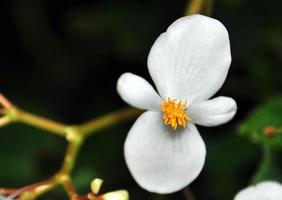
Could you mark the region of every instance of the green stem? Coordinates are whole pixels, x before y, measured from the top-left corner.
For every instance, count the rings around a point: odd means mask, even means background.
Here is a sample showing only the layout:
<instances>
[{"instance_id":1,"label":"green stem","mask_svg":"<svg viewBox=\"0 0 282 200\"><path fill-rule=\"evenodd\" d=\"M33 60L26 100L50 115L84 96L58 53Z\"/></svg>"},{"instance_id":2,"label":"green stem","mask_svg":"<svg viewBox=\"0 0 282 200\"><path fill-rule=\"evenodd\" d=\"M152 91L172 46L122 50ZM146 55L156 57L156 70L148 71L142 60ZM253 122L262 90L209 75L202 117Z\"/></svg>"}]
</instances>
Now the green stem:
<instances>
[{"instance_id":1,"label":"green stem","mask_svg":"<svg viewBox=\"0 0 282 200\"><path fill-rule=\"evenodd\" d=\"M281 176L279 168L277 167L276 158L277 154L276 150L269 148L271 147L265 146L263 148L263 153L262 158L259 164L258 168L255 173L251 181L252 184L254 184L267 179L276 179Z\"/></svg>"},{"instance_id":2,"label":"green stem","mask_svg":"<svg viewBox=\"0 0 282 200\"><path fill-rule=\"evenodd\" d=\"M62 180L62 184L65 190L69 197L69 199L73 200L77 199L75 198L77 195L77 194L75 190L75 188L72 181L70 176L66 175Z\"/></svg>"},{"instance_id":3,"label":"green stem","mask_svg":"<svg viewBox=\"0 0 282 200\"><path fill-rule=\"evenodd\" d=\"M86 136L97 132L103 129L108 127L136 117L142 113L143 111L137 109L131 108L126 108L115 112L110 113L93 120L91 120L79 126L79 130Z\"/></svg>"},{"instance_id":4,"label":"green stem","mask_svg":"<svg viewBox=\"0 0 282 200\"><path fill-rule=\"evenodd\" d=\"M8 112L10 112L10 115L14 121L15 121L27 124L50 132L64 137L66 136L65 125L48 119L43 117L39 116L26 112L26 111L15 108L11 108Z\"/></svg>"},{"instance_id":5,"label":"green stem","mask_svg":"<svg viewBox=\"0 0 282 200\"><path fill-rule=\"evenodd\" d=\"M64 174L70 174L75 164L77 157L79 151L82 144L83 144L83 140L81 140L77 142L70 142L67 148L66 154L60 171Z\"/></svg>"},{"instance_id":6,"label":"green stem","mask_svg":"<svg viewBox=\"0 0 282 200\"><path fill-rule=\"evenodd\" d=\"M263 152L262 158L256 171L251 181L252 184L254 184L262 180L265 175L266 172L267 174L268 168L268 167L271 163L272 159L271 154L269 148L265 148L264 147Z\"/></svg>"},{"instance_id":7,"label":"green stem","mask_svg":"<svg viewBox=\"0 0 282 200\"><path fill-rule=\"evenodd\" d=\"M131 108L126 108L115 112L107 114L98 118L89 121L83 124L75 126L83 137L90 135L91 133L95 133L110 126L117 124L132 118L136 117L142 113L142 111L137 109ZM23 110L18 109L14 107L7 110L8 115L12 120L30 125L53 133L63 137L67 136L67 130L68 126L40 116L29 113Z\"/></svg>"}]
</instances>

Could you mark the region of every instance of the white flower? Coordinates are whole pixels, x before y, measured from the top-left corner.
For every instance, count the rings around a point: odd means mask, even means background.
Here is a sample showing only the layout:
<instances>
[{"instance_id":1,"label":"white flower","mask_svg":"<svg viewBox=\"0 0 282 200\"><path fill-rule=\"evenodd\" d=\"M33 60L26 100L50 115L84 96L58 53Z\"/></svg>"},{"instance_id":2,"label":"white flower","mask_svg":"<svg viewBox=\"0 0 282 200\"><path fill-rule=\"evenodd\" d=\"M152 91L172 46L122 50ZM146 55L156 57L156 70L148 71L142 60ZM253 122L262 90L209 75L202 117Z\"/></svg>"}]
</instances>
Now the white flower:
<instances>
[{"instance_id":1,"label":"white flower","mask_svg":"<svg viewBox=\"0 0 282 200\"><path fill-rule=\"evenodd\" d=\"M161 34L152 47L148 59L148 69L157 89L158 94L148 82L141 77L130 73L123 74L119 79L117 85L118 92L124 101L137 108L149 110L139 117L129 132L124 147L126 161L130 171L139 185L149 191L157 193L170 193L180 190L190 183L198 176L204 165L206 153L205 145L194 124L206 126L214 126L222 124L232 119L235 114L237 107L235 101L228 97L219 97L210 99L221 87L227 75L231 60L230 46L228 32L220 22L214 19L200 15L195 15L178 19L170 26L165 33Z\"/></svg>"},{"instance_id":2,"label":"white flower","mask_svg":"<svg viewBox=\"0 0 282 200\"><path fill-rule=\"evenodd\" d=\"M258 183L258 184L254 186L250 186L246 188L241 191L235 196L234 200L281 200L282 198L282 185L277 182L271 181L263 181L265 182Z\"/></svg>"}]
</instances>

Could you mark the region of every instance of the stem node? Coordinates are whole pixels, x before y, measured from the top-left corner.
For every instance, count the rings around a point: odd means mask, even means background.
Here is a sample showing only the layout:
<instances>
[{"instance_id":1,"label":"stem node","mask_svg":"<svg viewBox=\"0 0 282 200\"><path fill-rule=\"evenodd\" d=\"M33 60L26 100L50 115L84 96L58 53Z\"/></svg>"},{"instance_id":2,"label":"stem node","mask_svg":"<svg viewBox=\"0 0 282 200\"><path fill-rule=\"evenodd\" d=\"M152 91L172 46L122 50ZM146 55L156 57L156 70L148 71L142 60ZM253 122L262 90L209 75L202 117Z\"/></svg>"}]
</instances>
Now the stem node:
<instances>
[{"instance_id":1,"label":"stem node","mask_svg":"<svg viewBox=\"0 0 282 200\"><path fill-rule=\"evenodd\" d=\"M78 143L82 143L81 142L83 138L83 135L79 129L79 127L75 126L67 126L65 129L66 134L66 138L68 142Z\"/></svg>"}]
</instances>

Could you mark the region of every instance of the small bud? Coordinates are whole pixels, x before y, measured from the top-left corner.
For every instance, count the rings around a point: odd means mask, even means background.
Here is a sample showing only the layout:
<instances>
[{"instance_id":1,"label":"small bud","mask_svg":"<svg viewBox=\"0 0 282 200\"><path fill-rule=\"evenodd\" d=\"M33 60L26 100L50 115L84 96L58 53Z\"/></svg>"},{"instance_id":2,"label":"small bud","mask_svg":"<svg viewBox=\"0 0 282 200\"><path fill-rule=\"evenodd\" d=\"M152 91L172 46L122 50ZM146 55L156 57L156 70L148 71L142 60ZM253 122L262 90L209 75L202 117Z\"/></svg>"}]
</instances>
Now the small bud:
<instances>
[{"instance_id":1,"label":"small bud","mask_svg":"<svg viewBox=\"0 0 282 200\"><path fill-rule=\"evenodd\" d=\"M101 179L97 179L99 178L95 179L91 182L91 190L94 194L98 194L99 191L103 182L103 180Z\"/></svg>"},{"instance_id":2,"label":"small bud","mask_svg":"<svg viewBox=\"0 0 282 200\"><path fill-rule=\"evenodd\" d=\"M129 200L129 195L127 191L125 190L117 190L119 191L110 192L103 195L102 194L102 199L105 200Z\"/></svg>"}]
</instances>

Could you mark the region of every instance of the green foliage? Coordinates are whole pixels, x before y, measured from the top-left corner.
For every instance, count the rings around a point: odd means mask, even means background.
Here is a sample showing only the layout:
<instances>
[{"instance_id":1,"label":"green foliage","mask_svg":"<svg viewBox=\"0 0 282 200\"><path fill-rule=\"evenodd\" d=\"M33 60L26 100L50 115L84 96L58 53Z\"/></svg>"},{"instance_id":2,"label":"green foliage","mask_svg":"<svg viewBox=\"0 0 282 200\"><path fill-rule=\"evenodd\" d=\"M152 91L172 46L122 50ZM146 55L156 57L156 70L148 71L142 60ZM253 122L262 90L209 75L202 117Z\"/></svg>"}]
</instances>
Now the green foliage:
<instances>
[{"instance_id":1,"label":"green foliage","mask_svg":"<svg viewBox=\"0 0 282 200\"><path fill-rule=\"evenodd\" d=\"M268 147L277 149L282 148L282 137L281 133L282 123L282 96L276 96L278 97L271 98L266 102L258 107L251 113L249 115L241 124L239 130L240 134L249 138L253 142L262 145L268 146ZM273 136L266 136L267 129L271 128L274 134Z\"/></svg>"}]
</instances>

